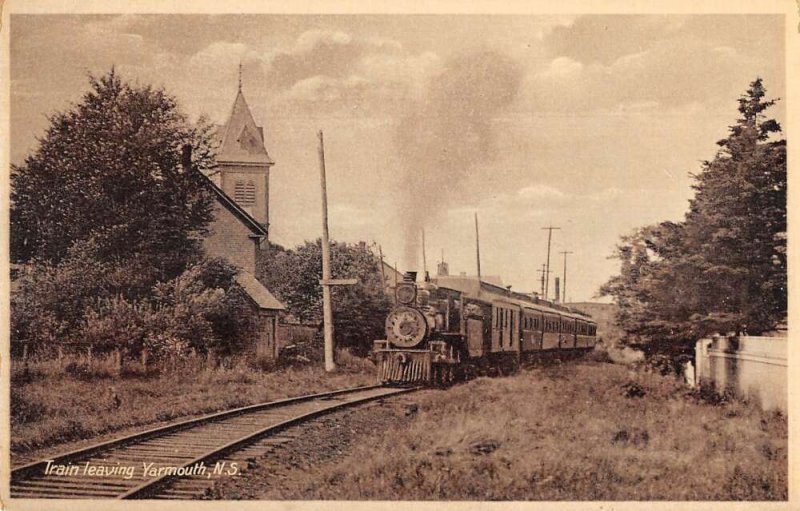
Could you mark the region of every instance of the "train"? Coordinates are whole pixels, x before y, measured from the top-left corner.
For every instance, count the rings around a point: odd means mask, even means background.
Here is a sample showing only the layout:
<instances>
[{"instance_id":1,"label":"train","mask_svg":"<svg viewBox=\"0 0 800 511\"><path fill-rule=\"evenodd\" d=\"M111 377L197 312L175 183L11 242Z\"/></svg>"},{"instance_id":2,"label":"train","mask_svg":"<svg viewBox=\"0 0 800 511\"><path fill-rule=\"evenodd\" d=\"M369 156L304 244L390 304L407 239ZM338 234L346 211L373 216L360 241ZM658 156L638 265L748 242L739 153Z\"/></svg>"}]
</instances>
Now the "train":
<instances>
[{"instance_id":1,"label":"train","mask_svg":"<svg viewBox=\"0 0 800 511\"><path fill-rule=\"evenodd\" d=\"M378 382L385 384L421 384L444 385L479 374L500 374L516 370L523 361L529 358L575 355L593 349L597 339L597 326L590 316L564 306L487 282L478 277L448 276L426 277L418 284L416 272L406 272L395 288L395 304L385 319L385 338L373 342L373 355L377 366Z\"/></svg>"}]
</instances>

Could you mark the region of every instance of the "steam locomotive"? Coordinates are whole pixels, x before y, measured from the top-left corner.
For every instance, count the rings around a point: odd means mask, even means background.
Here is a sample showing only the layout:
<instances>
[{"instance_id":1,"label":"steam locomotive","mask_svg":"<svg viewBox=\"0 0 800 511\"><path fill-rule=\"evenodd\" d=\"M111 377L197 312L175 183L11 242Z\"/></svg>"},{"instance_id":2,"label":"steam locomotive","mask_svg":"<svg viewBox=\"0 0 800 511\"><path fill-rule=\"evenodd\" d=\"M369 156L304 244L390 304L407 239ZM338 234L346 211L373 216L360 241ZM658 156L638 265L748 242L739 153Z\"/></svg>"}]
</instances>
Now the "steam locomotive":
<instances>
[{"instance_id":1,"label":"steam locomotive","mask_svg":"<svg viewBox=\"0 0 800 511\"><path fill-rule=\"evenodd\" d=\"M589 316L560 305L494 285L475 277L455 276L439 276L417 284L415 272L407 272L395 290L395 306L385 320L386 339L374 341L373 352L378 368L378 380L382 383L413 383L446 384L475 372L500 372L516 369L523 359L534 356L575 353L592 349L596 341L596 324Z\"/></svg>"}]
</instances>

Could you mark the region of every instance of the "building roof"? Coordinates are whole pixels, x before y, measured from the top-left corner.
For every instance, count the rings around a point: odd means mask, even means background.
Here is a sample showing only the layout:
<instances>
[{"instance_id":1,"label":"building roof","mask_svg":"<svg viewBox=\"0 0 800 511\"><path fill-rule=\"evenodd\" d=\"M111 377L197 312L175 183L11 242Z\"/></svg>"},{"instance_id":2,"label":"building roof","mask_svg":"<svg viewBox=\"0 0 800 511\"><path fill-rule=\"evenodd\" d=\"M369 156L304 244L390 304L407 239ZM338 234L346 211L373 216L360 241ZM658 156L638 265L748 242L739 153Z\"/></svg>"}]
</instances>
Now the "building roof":
<instances>
[{"instance_id":1,"label":"building roof","mask_svg":"<svg viewBox=\"0 0 800 511\"><path fill-rule=\"evenodd\" d=\"M249 272L242 270L237 274L235 278L237 282L247 294L261 309L274 310L285 310L285 305L281 302L262 284Z\"/></svg>"},{"instance_id":2,"label":"building roof","mask_svg":"<svg viewBox=\"0 0 800 511\"><path fill-rule=\"evenodd\" d=\"M226 124L219 129L217 133L220 142L220 146L217 156L217 161L223 163L236 163L270 165L274 164L265 147L262 128L256 125L255 121L240 88L235 99L230 116Z\"/></svg>"}]
</instances>

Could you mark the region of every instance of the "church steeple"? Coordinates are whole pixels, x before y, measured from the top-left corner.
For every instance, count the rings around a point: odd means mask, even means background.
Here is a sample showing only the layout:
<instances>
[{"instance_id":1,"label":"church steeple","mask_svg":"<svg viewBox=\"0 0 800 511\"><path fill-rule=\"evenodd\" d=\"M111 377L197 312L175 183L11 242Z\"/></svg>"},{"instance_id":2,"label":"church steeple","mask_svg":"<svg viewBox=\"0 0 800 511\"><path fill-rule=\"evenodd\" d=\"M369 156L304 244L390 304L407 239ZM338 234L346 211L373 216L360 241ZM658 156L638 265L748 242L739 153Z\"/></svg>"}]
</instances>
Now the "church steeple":
<instances>
[{"instance_id":1,"label":"church steeple","mask_svg":"<svg viewBox=\"0 0 800 511\"><path fill-rule=\"evenodd\" d=\"M215 180L220 188L240 206L266 228L269 223L269 170L274 163L265 146L263 127L258 126L246 101L242 89L242 66L240 62L237 92L227 123L218 129L219 148L217 153L218 173Z\"/></svg>"}]
</instances>

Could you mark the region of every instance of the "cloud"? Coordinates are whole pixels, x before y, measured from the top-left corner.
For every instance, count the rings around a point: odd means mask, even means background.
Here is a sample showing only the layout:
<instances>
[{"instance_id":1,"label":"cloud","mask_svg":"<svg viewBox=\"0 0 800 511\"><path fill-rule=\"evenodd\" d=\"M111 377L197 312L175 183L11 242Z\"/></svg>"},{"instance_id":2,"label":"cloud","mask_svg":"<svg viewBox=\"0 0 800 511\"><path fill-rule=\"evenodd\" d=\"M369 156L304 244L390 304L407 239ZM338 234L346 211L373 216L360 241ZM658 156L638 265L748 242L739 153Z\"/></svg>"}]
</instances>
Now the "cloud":
<instances>
[{"instance_id":1,"label":"cloud","mask_svg":"<svg viewBox=\"0 0 800 511\"><path fill-rule=\"evenodd\" d=\"M604 65L609 65L621 57L629 54L643 51L651 47L654 42L680 29L683 24L683 18L674 16L638 16L632 15L622 16L592 15L577 18L569 25L555 27L544 39L548 53L555 57L564 56L585 64L598 63Z\"/></svg>"},{"instance_id":2,"label":"cloud","mask_svg":"<svg viewBox=\"0 0 800 511\"><path fill-rule=\"evenodd\" d=\"M563 199L567 194L556 188L542 184L537 184L521 188L516 195L522 199L540 199L544 198L555 199Z\"/></svg>"},{"instance_id":3,"label":"cloud","mask_svg":"<svg viewBox=\"0 0 800 511\"><path fill-rule=\"evenodd\" d=\"M243 62L246 80L265 84L271 104L282 111L300 111L306 113L318 113L336 110L351 111L356 108L366 112L392 114L400 101L418 96L428 78L442 65L436 53L428 51L417 54L407 51L400 42L389 38L357 36L343 31L314 29L301 33L291 42L281 47L260 48L245 43L220 40L207 45L189 57L187 63L193 74L216 80L222 75L229 79L239 61Z\"/></svg>"},{"instance_id":4,"label":"cloud","mask_svg":"<svg viewBox=\"0 0 800 511\"><path fill-rule=\"evenodd\" d=\"M525 90L529 108L536 111L546 110L557 111L617 110L638 111L660 107L669 109L695 102L733 102L746 87L749 81L764 73L765 67L760 59L742 54L731 48L714 46L708 42L688 38L662 41L645 50L621 56L609 64L595 62L583 63L564 56L555 57L544 69L533 70L526 78ZM773 76L767 83L768 87L781 85L779 77Z\"/></svg>"},{"instance_id":5,"label":"cloud","mask_svg":"<svg viewBox=\"0 0 800 511\"><path fill-rule=\"evenodd\" d=\"M783 67L773 62L764 62L764 55L775 55L775 59L781 59L782 19L772 16L730 16L586 16L578 18L571 25L555 27L542 41L551 59L546 65L531 69L525 84L527 108L536 111L577 111L598 110L635 112L657 108L670 109L691 103L732 103L756 76L762 76L773 94L783 95L783 72L769 72Z\"/></svg>"},{"instance_id":6,"label":"cloud","mask_svg":"<svg viewBox=\"0 0 800 511\"><path fill-rule=\"evenodd\" d=\"M439 57L430 51L417 54L409 53L399 41L387 38L355 36L342 31L322 30L311 30L302 33L290 47L276 50L265 54L262 59L267 81L275 90L278 95L275 100L291 102L289 107L305 109L317 107L327 110L334 109L350 110L356 108L372 111L392 112L396 102L414 97L419 94L425 82L441 65Z\"/></svg>"}]
</instances>

